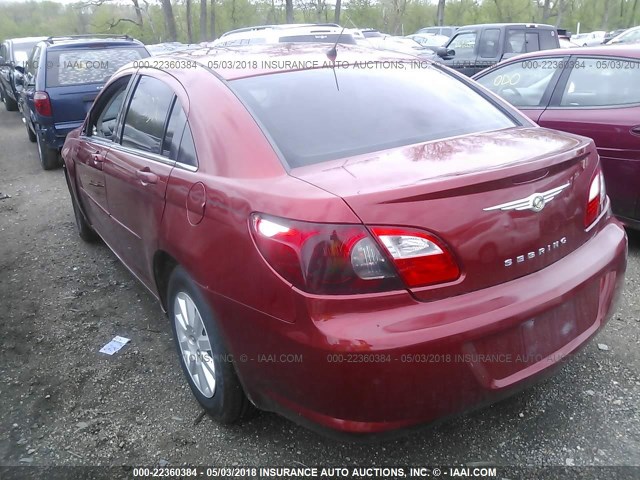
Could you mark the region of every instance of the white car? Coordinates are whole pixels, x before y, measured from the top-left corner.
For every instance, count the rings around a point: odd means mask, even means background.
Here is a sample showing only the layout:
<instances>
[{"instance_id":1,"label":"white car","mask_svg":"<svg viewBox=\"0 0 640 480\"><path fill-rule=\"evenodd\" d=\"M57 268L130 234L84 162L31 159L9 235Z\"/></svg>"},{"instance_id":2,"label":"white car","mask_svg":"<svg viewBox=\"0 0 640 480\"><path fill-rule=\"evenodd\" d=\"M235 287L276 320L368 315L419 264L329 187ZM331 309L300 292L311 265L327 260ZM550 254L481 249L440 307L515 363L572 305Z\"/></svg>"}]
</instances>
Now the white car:
<instances>
[{"instance_id":1,"label":"white car","mask_svg":"<svg viewBox=\"0 0 640 480\"><path fill-rule=\"evenodd\" d=\"M450 38L444 35L434 34L413 34L405 37L413 40L426 47L439 47L443 46L447 43Z\"/></svg>"},{"instance_id":2,"label":"white car","mask_svg":"<svg viewBox=\"0 0 640 480\"><path fill-rule=\"evenodd\" d=\"M213 47L231 47L258 44L293 43L309 42L322 43L330 43L355 44L356 41L352 33L336 24L284 24L282 25L266 25L243 28L226 32L219 38L207 45Z\"/></svg>"},{"instance_id":3,"label":"white car","mask_svg":"<svg viewBox=\"0 0 640 480\"><path fill-rule=\"evenodd\" d=\"M606 33L605 31L595 31L593 32L573 35L570 40L580 46L591 46L600 45L604 40Z\"/></svg>"},{"instance_id":4,"label":"white car","mask_svg":"<svg viewBox=\"0 0 640 480\"><path fill-rule=\"evenodd\" d=\"M640 43L640 25L626 30L610 40L606 45L625 44L636 44Z\"/></svg>"}]
</instances>

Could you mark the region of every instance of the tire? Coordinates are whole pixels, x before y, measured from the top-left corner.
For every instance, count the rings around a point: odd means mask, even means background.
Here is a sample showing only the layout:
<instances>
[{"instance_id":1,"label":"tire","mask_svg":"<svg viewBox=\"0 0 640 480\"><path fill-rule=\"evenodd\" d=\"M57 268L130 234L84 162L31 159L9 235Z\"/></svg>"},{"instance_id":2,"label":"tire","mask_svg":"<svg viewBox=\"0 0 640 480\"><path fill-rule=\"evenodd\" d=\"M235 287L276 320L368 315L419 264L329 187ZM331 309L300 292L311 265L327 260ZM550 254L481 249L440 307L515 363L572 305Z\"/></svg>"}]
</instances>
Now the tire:
<instances>
[{"instance_id":1,"label":"tire","mask_svg":"<svg viewBox=\"0 0 640 480\"><path fill-rule=\"evenodd\" d=\"M18 110L18 105L15 100L14 100L10 98L4 93L2 95L5 107L7 111L13 112Z\"/></svg>"},{"instance_id":2,"label":"tire","mask_svg":"<svg viewBox=\"0 0 640 480\"><path fill-rule=\"evenodd\" d=\"M248 416L254 409L245 394L237 376L231 358L222 338L221 331L213 313L197 286L182 267L178 266L172 272L168 283L167 306L175 343L181 366L194 396L211 417L218 422L224 424L232 424Z\"/></svg>"},{"instance_id":3,"label":"tire","mask_svg":"<svg viewBox=\"0 0 640 480\"><path fill-rule=\"evenodd\" d=\"M44 170L51 170L56 168L60 166L59 153L57 149L52 149L46 146L41 139L39 135L36 135L36 140L38 148L38 151L40 162Z\"/></svg>"}]
</instances>

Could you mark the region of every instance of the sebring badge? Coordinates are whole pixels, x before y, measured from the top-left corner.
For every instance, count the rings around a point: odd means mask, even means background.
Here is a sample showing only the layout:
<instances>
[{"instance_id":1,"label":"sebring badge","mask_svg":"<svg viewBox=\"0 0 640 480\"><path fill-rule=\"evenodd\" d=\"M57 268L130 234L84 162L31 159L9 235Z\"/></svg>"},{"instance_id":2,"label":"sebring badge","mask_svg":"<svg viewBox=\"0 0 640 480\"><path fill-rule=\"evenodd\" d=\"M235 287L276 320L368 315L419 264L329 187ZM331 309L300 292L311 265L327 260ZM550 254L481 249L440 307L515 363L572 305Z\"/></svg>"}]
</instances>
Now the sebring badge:
<instances>
[{"instance_id":1,"label":"sebring badge","mask_svg":"<svg viewBox=\"0 0 640 480\"><path fill-rule=\"evenodd\" d=\"M483 211L503 210L501 211L515 210L517 211L530 210L534 212L539 212L543 210L546 205L557 196L566 188L571 184L568 183L541 193L535 193L527 197L509 202L490 207L484 208Z\"/></svg>"}]
</instances>

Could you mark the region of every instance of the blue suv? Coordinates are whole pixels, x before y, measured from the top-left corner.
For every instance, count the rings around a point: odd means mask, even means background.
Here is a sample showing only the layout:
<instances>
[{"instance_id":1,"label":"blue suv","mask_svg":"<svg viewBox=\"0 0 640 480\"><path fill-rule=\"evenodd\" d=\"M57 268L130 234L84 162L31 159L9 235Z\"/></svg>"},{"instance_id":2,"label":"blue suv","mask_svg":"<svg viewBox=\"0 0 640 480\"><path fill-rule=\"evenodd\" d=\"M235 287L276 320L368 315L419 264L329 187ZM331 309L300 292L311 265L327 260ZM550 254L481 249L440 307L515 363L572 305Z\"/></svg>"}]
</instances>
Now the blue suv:
<instances>
[{"instance_id":1,"label":"blue suv","mask_svg":"<svg viewBox=\"0 0 640 480\"><path fill-rule=\"evenodd\" d=\"M21 92L19 105L29 138L33 142L37 142L40 161L45 171L60 166L60 150L68 133L82 124L91 105L107 80L123 65L150 56L142 43L127 36L100 35L78 36L50 37L36 44L29 58L23 81L24 87Z\"/></svg>"}]
</instances>

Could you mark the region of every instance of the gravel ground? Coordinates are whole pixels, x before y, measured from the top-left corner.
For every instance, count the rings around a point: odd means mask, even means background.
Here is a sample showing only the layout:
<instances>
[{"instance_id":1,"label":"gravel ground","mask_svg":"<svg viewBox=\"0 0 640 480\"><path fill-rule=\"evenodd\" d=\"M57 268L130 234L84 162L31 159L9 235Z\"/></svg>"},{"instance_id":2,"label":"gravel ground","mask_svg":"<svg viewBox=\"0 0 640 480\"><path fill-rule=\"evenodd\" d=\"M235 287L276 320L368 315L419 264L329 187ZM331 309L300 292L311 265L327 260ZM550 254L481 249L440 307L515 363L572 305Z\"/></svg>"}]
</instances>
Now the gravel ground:
<instances>
[{"instance_id":1,"label":"gravel ground","mask_svg":"<svg viewBox=\"0 0 640 480\"><path fill-rule=\"evenodd\" d=\"M631 233L626 286L619 309L603 332L552 378L502 402L394 440L364 444L345 444L321 437L274 414L263 413L241 425L224 428L203 417L182 376L172 342L170 325L155 301L103 244L86 245L77 235L62 170L46 172L40 168L35 145L30 143L18 115L0 109L0 381L0 465L180 465L184 464L259 465L438 465L480 462L502 465L640 465L640 426L638 408L640 401L640 235ZM97 351L116 334L131 338L132 342L112 358Z\"/></svg>"}]
</instances>

